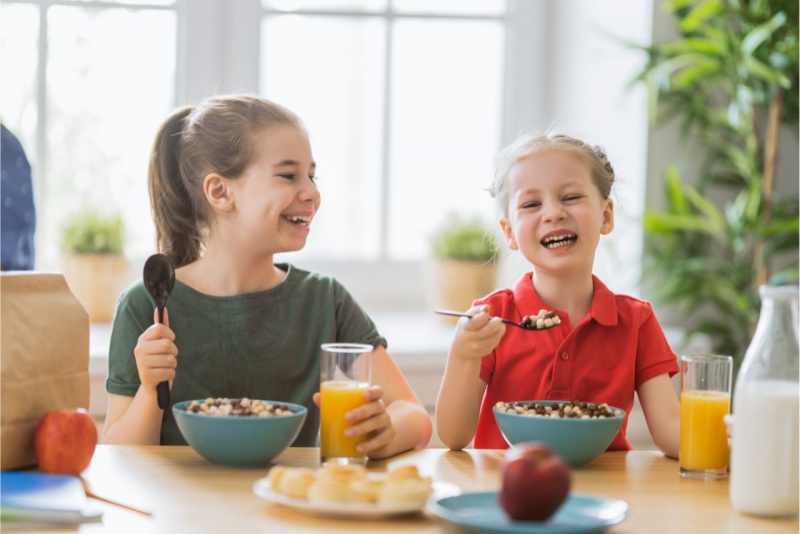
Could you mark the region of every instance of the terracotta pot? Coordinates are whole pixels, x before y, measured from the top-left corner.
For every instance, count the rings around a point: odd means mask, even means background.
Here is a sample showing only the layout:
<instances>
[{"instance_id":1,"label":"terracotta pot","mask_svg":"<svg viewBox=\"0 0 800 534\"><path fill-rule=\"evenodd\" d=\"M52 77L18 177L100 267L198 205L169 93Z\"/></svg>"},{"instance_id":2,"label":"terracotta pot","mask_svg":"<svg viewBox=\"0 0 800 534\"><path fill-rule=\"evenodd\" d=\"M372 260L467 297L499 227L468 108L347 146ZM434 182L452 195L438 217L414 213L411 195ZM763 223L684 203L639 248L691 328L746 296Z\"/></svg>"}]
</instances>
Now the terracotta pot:
<instances>
[{"instance_id":1,"label":"terracotta pot","mask_svg":"<svg viewBox=\"0 0 800 534\"><path fill-rule=\"evenodd\" d=\"M497 274L497 266L491 261L486 263L444 259L435 259L427 265L427 296L430 307L436 309L445 309L457 311L465 311L471 307L474 300L485 296L495 289ZM456 322L457 318L437 316L448 322Z\"/></svg>"},{"instance_id":2,"label":"terracotta pot","mask_svg":"<svg viewBox=\"0 0 800 534\"><path fill-rule=\"evenodd\" d=\"M127 259L123 255L103 254L67 254L62 257L63 273L71 291L77 298L88 313L90 322L95 323L112 322L117 299L128 283L128 273L129 267Z\"/></svg>"}]
</instances>

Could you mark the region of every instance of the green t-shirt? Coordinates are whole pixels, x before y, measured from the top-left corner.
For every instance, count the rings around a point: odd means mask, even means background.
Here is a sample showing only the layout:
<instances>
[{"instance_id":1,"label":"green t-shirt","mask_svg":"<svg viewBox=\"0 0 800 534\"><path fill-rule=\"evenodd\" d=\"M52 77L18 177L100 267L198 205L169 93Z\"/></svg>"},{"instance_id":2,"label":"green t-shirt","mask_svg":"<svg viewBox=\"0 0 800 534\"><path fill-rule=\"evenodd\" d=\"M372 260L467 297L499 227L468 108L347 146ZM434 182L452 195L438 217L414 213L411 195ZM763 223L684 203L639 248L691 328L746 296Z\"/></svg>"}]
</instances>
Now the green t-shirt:
<instances>
[{"instance_id":1,"label":"green t-shirt","mask_svg":"<svg viewBox=\"0 0 800 534\"><path fill-rule=\"evenodd\" d=\"M170 403L210 397L248 398L297 403L309 408L305 424L293 446L316 446L320 411L312 401L312 395L319 390L320 370L320 345L329 342L347 342L386 346L386 340L380 336L374 324L343 286L333 278L308 272L286 264L275 264L287 273L282 284L267 290L227 297L206 296L177 280L167 303L170 323L179 352L176 374L170 394ZM133 352L139 337L153 322L154 303L140 280L124 291L119 299L112 327L106 388L109 393L133 397L141 384ZM170 409L166 409L162 423L161 445L186 445Z\"/></svg>"}]
</instances>

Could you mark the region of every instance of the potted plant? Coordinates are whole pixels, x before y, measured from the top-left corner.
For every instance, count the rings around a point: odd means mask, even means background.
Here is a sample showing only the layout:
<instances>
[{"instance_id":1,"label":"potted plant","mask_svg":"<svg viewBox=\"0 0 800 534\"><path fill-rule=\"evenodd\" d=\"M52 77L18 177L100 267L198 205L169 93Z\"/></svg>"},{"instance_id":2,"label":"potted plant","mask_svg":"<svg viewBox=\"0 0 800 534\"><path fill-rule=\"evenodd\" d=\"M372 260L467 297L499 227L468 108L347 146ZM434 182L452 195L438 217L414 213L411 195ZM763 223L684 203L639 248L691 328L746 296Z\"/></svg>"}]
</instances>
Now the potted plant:
<instances>
[{"instance_id":1,"label":"potted plant","mask_svg":"<svg viewBox=\"0 0 800 534\"><path fill-rule=\"evenodd\" d=\"M63 255L62 260L63 272L70 288L89 314L90 321L95 323L110 322L113 317L115 304L119 295L128 281L128 262L123 254L124 232L122 220L118 214L104 215L90 209L86 209L70 216L63 229L62 242Z\"/></svg>"},{"instance_id":2,"label":"potted plant","mask_svg":"<svg viewBox=\"0 0 800 534\"><path fill-rule=\"evenodd\" d=\"M498 248L496 238L486 224L478 217L466 218L453 213L448 216L445 222L434 234L432 240L433 261L428 265L428 299L431 307L460 311L464 311L470 308L474 300L490 293L495 287L497 275L497 267L494 261ZM449 317L444 320L455 320Z\"/></svg>"},{"instance_id":3,"label":"potted plant","mask_svg":"<svg viewBox=\"0 0 800 534\"><path fill-rule=\"evenodd\" d=\"M797 176L777 176L777 146L782 127L797 136L798 126L798 5L796 1L673 0L663 5L673 14L680 38L647 48L649 62L639 78L650 86L651 117L659 126L672 118L682 121L682 136L703 149L699 174L690 186L674 165L667 168L665 186L665 209L645 212L646 274L655 281L656 300L679 305L687 318L687 332L708 334L716 352L732 355L738 365L750 341L759 312L758 285L796 282L798 275L798 196L780 196L775 186L781 180L797 180Z\"/></svg>"}]
</instances>

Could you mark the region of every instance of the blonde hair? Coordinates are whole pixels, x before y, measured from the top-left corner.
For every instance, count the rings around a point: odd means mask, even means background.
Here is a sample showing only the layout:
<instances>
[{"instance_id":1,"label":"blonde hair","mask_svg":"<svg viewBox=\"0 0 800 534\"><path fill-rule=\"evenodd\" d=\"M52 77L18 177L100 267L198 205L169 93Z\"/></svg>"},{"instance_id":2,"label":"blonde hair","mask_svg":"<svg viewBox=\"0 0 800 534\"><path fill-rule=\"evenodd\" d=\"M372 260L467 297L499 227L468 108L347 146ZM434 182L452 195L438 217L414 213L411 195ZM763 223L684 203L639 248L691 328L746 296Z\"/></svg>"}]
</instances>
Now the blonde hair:
<instances>
[{"instance_id":1,"label":"blonde hair","mask_svg":"<svg viewBox=\"0 0 800 534\"><path fill-rule=\"evenodd\" d=\"M508 179L514 168L519 162L532 156L554 150L561 150L574 153L589 164L591 176L601 195L605 199L609 198L612 186L615 180L615 173L603 149L598 145L593 146L578 139L566 135L554 133L546 134L527 134L520 137L500 152L496 159L496 168L493 180L489 190L491 196L495 199L499 211L503 216L507 215L509 195L508 188Z\"/></svg>"},{"instance_id":2,"label":"blonde hair","mask_svg":"<svg viewBox=\"0 0 800 534\"><path fill-rule=\"evenodd\" d=\"M217 173L230 179L239 178L254 156L254 137L257 132L274 125L291 125L305 131L299 118L288 109L260 97L248 95L228 95L209 98L195 107L182 107L165 120L158 132L152 150L148 173L148 183L153 217L155 224L158 250L168 256L177 268L197 260L206 241L210 212L203 190L203 181L209 173Z\"/></svg>"}]
</instances>

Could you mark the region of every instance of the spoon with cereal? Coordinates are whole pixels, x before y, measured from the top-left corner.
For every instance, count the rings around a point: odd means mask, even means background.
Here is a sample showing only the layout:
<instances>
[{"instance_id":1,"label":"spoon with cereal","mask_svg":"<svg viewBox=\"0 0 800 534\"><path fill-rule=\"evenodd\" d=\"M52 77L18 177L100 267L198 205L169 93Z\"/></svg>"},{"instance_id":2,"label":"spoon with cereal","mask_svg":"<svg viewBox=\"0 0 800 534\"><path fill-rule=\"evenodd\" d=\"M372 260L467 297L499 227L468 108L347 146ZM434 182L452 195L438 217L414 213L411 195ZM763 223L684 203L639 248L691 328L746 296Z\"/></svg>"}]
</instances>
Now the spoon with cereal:
<instances>
[{"instance_id":1,"label":"spoon with cereal","mask_svg":"<svg viewBox=\"0 0 800 534\"><path fill-rule=\"evenodd\" d=\"M500 319L505 323L526 330L546 330L554 327L561 323L561 319L558 316L555 311L541 309L537 316L524 316L520 323L505 319ZM473 318L473 315L464 313L446 310L434 310L434 313L452 316Z\"/></svg>"}]
</instances>

